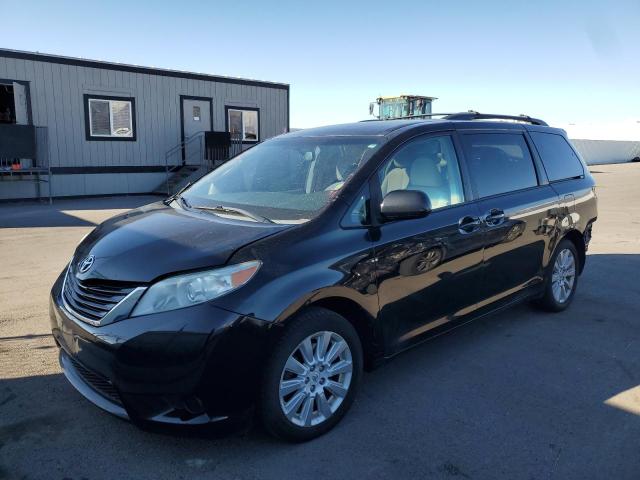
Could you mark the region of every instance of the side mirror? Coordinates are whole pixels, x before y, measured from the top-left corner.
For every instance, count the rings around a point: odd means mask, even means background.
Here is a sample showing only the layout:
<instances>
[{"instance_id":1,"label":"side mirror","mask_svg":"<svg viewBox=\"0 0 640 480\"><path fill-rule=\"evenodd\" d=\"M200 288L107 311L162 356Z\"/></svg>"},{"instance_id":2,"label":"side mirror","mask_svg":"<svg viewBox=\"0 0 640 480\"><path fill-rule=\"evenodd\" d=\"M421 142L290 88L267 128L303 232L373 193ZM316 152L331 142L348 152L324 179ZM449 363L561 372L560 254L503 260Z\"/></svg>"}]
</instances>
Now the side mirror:
<instances>
[{"instance_id":1,"label":"side mirror","mask_svg":"<svg viewBox=\"0 0 640 480\"><path fill-rule=\"evenodd\" d=\"M426 192L415 190L395 190L387 194L384 198L381 204L380 209L382 216L387 220L393 220L417 218L423 217L427 215L431 212L431 204Z\"/></svg>"}]
</instances>

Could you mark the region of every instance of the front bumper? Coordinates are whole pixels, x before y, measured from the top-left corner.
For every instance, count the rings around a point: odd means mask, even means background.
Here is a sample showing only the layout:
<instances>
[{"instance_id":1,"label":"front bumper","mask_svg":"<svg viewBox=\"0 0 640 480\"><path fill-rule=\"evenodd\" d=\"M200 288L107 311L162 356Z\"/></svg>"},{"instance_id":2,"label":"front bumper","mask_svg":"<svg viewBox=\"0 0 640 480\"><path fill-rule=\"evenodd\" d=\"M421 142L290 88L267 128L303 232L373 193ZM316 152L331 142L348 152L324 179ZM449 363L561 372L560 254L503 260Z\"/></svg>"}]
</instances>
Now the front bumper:
<instances>
[{"instance_id":1,"label":"front bumper","mask_svg":"<svg viewBox=\"0 0 640 480\"><path fill-rule=\"evenodd\" d=\"M119 417L132 420L179 424L197 424L210 422L241 414L253 405L264 357L268 351L270 323L240 315L206 304L173 311L127 319L98 327L83 322L66 309L61 298L62 275L52 289L50 300L50 318L53 336L60 349L60 364L67 379L80 393L97 406Z\"/></svg>"},{"instance_id":2,"label":"front bumper","mask_svg":"<svg viewBox=\"0 0 640 480\"><path fill-rule=\"evenodd\" d=\"M72 386L86 398L97 406L110 413L124 419L129 419L129 415L122 405L118 394L114 390L112 384L108 380L103 379L89 371L71 357L62 349L59 350L59 362L65 376Z\"/></svg>"}]
</instances>

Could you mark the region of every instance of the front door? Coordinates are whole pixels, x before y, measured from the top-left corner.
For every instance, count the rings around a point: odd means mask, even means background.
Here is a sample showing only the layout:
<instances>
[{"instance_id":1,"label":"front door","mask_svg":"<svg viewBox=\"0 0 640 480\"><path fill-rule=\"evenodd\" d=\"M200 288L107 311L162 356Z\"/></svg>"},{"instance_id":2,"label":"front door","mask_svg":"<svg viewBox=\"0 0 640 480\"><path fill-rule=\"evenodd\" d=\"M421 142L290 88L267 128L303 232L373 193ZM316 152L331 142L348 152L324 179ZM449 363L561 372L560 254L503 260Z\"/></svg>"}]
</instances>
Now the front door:
<instances>
[{"instance_id":1,"label":"front door","mask_svg":"<svg viewBox=\"0 0 640 480\"><path fill-rule=\"evenodd\" d=\"M548 250L558 206L558 196L551 186L539 180L539 176L524 132L515 131L507 133L466 133L461 135L471 179L476 189L482 218L485 225L485 295L487 304L503 300L541 282L543 278L543 258Z\"/></svg>"},{"instance_id":2,"label":"front door","mask_svg":"<svg viewBox=\"0 0 640 480\"><path fill-rule=\"evenodd\" d=\"M199 97L190 97L182 96L182 125L184 146L183 153L183 163L189 165L200 165L204 156L204 135L199 135L200 132L212 131L212 120L211 116L212 100L207 98Z\"/></svg>"},{"instance_id":3,"label":"front door","mask_svg":"<svg viewBox=\"0 0 640 480\"><path fill-rule=\"evenodd\" d=\"M387 353L391 354L432 333L438 328L474 310L481 299L483 248L483 233L476 204L467 202L457 155L452 137L447 134L423 136L410 140L393 153L390 159L383 165L378 174L381 197L394 190L420 190L425 192L431 201L432 211L424 218L387 222L379 227L379 238L375 243L375 255L377 260L380 319L388 340Z\"/></svg>"}]
</instances>

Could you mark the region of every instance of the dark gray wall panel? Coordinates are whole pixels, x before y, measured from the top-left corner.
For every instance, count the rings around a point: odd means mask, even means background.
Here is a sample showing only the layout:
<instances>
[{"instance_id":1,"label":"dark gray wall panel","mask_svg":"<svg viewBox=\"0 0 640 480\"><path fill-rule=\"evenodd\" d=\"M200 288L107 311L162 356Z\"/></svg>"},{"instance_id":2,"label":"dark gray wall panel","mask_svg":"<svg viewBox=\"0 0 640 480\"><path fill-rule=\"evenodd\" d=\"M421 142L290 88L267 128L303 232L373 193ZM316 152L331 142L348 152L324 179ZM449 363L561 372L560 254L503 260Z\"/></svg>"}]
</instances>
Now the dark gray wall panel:
<instances>
[{"instance_id":1,"label":"dark gray wall panel","mask_svg":"<svg viewBox=\"0 0 640 480\"><path fill-rule=\"evenodd\" d=\"M139 72L120 69L97 68L97 63L39 61L36 57L18 58L14 55L4 56L0 50L0 78L29 81L33 123L38 126L46 126L49 130L49 159L52 167L76 167L141 166L164 165L166 151L180 142L180 95L210 97L213 101L213 130L223 130L225 126L225 104L260 108L260 130L261 140L283 133L288 126L287 89L280 85L272 86L234 81L225 82L218 77L190 76L182 77L151 74L152 70L141 68ZM137 141L86 141L84 131L83 94L130 96L135 97ZM60 191L53 194L69 195L84 194L85 187L66 180L59 183Z\"/></svg>"}]
</instances>

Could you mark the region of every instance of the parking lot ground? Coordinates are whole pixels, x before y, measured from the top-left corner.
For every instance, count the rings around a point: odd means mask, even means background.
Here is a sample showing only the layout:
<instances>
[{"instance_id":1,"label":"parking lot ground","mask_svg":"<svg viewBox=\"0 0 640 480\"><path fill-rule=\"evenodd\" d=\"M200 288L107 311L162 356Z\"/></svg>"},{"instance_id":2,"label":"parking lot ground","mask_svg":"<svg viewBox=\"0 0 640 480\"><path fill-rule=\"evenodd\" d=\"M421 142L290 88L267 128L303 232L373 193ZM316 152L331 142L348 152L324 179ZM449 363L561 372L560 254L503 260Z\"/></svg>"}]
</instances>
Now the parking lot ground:
<instances>
[{"instance_id":1,"label":"parking lot ground","mask_svg":"<svg viewBox=\"0 0 640 480\"><path fill-rule=\"evenodd\" d=\"M417 347L364 377L362 388L353 408L336 430L312 442L298 445L282 444L256 428L221 434L214 429L195 432L144 431L99 410L74 391L61 374L48 324L48 290L70 257L76 244L94 225L121 210L157 200L153 196L55 201L53 205L0 205L0 478L22 479L185 478L254 479L316 478L555 479L640 479L640 164L592 166L599 188L599 219L573 307L560 314L542 314L526 304L472 323Z\"/></svg>"}]
</instances>

